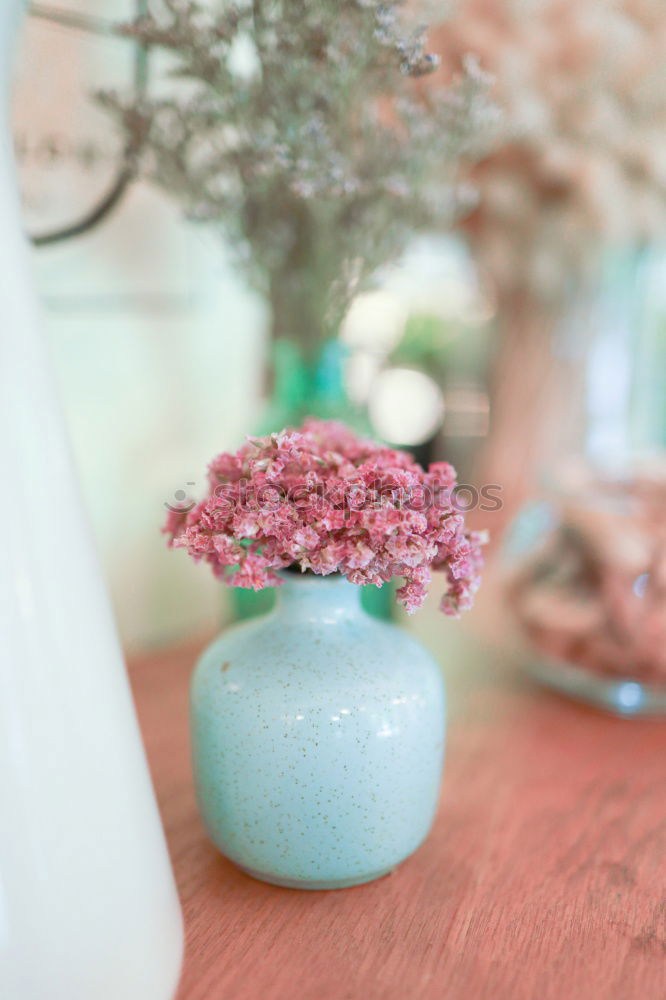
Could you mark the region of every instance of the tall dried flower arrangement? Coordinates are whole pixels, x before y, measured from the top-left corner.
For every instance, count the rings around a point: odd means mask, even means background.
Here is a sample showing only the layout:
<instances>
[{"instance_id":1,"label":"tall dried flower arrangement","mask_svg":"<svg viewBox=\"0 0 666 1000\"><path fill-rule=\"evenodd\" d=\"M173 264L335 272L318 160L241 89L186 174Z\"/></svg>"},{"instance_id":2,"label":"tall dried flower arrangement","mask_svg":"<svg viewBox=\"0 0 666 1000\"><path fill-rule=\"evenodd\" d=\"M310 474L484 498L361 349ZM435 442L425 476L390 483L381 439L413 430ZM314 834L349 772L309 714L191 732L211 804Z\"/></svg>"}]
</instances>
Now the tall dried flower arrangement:
<instances>
[{"instance_id":1,"label":"tall dried flower arrangement","mask_svg":"<svg viewBox=\"0 0 666 1000\"><path fill-rule=\"evenodd\" d=\"M663 0L459 0L454 15L434 37L443 54L443 66L454 64L462 52L472 49L495 81L493 94L503 111L506 125L505 140L473 169L472 179L479 192L479 204L463 223L474 254L496 288L500 318L493 390L493 425L483 460L483 475L494 481L499 471L517 499L530 489L532 475L541 458L549 458L548 433L561 434L567 411L572 413L572 384L576 365L561 363L559 372L550 347L563 304L568 304L586 282L594 281L604 245L629 246L663 233L666 226L666 19ZM447 78L437 73L426 85L428 90Z\"/></svg>"},{"instance_id":2,"label":"tall dried flower arrangement","mask_svg":"<svg viewBox=\"0 0 666 1000\"><path fill-rule=\"evenodd\" d=\"M263 0L210 6L188 0L164 0L150 15L121 28L124 35L170 53L170 76L176 85L163 94L132 103L115 93L100 97L131 137L140 140L143 173L180 201L191 218L219 225L270 305L274 335L291 337L311 353L324 338L336 332L352 298L378 267L398 256L414 230L449 223L464 200L456 180L459 166L482 151L497 115L486 96L487 81L471 58L455 59L456 71L427 108L413 90L413 79L434 71L439 60L426 52L424 27L408 27L398 4L365 0L310 0Z\"/></svg>"}]
</instances>

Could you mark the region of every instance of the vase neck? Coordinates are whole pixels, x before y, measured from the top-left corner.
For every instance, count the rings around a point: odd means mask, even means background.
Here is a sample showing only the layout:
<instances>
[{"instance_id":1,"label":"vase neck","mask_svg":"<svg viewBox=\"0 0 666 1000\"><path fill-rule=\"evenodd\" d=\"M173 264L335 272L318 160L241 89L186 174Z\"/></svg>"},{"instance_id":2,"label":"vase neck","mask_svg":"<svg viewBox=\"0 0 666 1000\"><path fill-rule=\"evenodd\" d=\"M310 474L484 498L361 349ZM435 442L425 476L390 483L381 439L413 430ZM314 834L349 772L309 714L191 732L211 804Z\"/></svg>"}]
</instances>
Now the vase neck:
<instances>
[{"instance_id":1,"label":"vase neck","mask_svg":"<svg viewBox=\"0 0 666 1000\"><path fill-rule=\"evenodd\" d=\"M325 342L313 357L307 357L296 340L283 337L273 342L271 358L272 395L281 403L293 409L311 406L313 398L341 403L346 403L344 383L344 364L349 350L338 339L332 338Z\"/></svg>"},{"instance_id":2,"label":"vase neck","mask_svg":"<svg viewBox=\"0 0 666 1000\"><path fill-rule=\"evenodd\" d=\"M277 601L276 612L281 620L321 622L333 624L341 620L362 616L364 613L360 604L360 588L337 574L326 577L284 573L280 576L284 582L277 590Z\"/></svg>"}]
</instances>

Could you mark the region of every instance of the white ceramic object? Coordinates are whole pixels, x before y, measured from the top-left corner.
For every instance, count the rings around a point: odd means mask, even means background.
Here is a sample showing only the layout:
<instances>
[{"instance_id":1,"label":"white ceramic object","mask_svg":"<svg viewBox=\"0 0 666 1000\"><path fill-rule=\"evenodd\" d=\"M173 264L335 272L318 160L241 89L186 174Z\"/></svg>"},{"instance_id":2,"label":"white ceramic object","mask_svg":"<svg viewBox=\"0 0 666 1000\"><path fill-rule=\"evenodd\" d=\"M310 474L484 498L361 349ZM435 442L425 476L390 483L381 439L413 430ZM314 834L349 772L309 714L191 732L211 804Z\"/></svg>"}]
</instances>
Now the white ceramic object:
<instances>
[{"instance_id":1,"label":"white ceramic object","mask_svg":"<svg viewBox=\"0 0 666 1000\"><path fill-rule=\"evenodd\" d=\"M5 0L0 6L0 319L0 519L2 534L0 568L0 997L4 1000L168 1000L175 992L182 954L182 921L171 868L112 617L70 465L66 437L54 393L30 279L29 255L22 231L11 150L8 114L9 67L22 7L20 0Z\"/></svg>"}]
</instances>

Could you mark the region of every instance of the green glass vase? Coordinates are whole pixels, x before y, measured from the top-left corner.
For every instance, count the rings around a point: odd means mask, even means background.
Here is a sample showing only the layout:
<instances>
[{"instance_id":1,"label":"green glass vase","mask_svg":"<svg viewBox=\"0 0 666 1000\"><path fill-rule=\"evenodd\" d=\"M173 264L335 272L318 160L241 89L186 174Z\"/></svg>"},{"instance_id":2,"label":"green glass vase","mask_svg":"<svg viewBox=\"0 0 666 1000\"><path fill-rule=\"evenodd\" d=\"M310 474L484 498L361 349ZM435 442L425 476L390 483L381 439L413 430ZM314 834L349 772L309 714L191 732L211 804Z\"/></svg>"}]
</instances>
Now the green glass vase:
<instances>
[{"instance_id":1,"label":"green glass vase","mask_svg":"<svg viewBox=\"0 0 666 1000\"><path fill-rule=\"evenodd\" d=\"M359 434L370 435L371 429L365 414L349 400L344 387L344 365L348 350L336 337L326 341L315 360L309 362L298 342L285 338L278 338L273 342L270 364L271 391L269 400L252 432L258 436L264 436L290 426L298 426L308 416L343 421ZM238 588L232 591L232 601L235 621L252 618L270 611L275 603L275 591L273 587L259 592ZM386 583L383 587L368 586L362 588L361 604L368 613L382 620L392 620L394 605L394 586Z\"/></svg>"}]
</instances>

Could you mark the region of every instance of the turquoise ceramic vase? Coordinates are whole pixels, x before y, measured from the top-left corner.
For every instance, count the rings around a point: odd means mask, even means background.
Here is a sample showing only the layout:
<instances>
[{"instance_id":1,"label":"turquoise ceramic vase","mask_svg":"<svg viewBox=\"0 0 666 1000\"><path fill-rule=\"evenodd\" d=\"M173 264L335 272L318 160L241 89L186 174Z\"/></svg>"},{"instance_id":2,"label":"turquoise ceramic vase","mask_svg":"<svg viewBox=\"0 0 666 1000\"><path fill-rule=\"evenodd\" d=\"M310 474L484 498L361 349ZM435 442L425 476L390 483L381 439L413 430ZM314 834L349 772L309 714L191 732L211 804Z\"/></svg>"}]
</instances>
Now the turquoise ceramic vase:
<instances>
[{"instance_id":1,"label":"turquoise ceramic vase","mask_svg":"<svg viewBox=\"0 0 666 1000\"><path fill-rule=\"evenodd\" d=\"M208 831L221 852L257 879L297 889L334 889L364 883L388 873L415 850L429 833L438 800L445 732L444 684L438 665L418 643L398 627L369 616L360 606L359 589L342 578L285 574L276 607L265 617L233 626L205 650L194 672L191 695L194 766L198 802Z\"/></svg>"}]
</instances>

